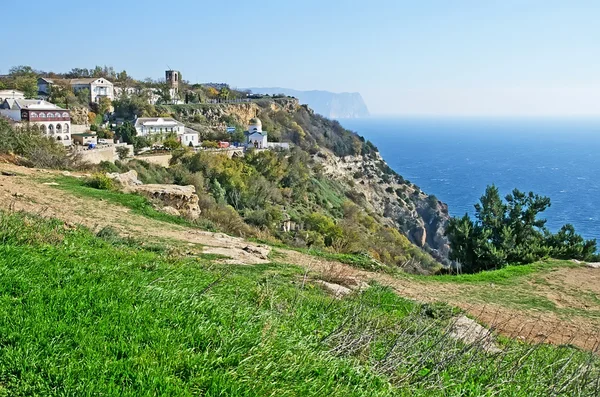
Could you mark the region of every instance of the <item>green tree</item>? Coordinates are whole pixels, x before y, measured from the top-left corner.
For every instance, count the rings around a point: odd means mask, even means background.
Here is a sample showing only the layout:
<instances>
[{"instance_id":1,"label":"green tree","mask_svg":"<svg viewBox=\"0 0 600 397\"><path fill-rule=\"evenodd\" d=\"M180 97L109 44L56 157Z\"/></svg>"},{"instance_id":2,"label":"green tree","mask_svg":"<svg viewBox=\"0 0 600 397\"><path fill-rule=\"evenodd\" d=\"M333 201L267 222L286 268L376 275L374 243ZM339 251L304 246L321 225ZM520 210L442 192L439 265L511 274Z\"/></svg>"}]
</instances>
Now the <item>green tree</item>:
<instances>
[{"instance_id":1,"label":"green tree","mask_svg":"<svg viewBox=\"0 0 600 397\"><path fill-rule=\"evenodd\" d=\"M181 147L181 143L175 138L169 138L163 141L163 146L168 149L173 150L177 149Z\"/></svg>"},{"instance_id":2,"label":"green tree","mask_svg":"<svg viewBox=\"0 0 600 397\"><path fill-rule=\"evenodd\" d=\"M133 124L127 121L121 125L116 128L115 132L117 136L118 136L120 140L130 144L134 144L134 139L137 135L137 132Z\"/></svg>"},{"instance_id":3,"label":"green tree","mask_svg":"<svg viewBox=\"0 0 600 397\"><path fill-rule=\"evenodd\" d=\"M530 263L550 255L561 259L580 259L584 260L593 256L596 250L596 240L586 241L576 233L572 225L565 225L556 235L552 235L545 227L546 221L538 216L551 205L549 198L537 195L532 192L525 193L515 189L502 200L497 188L493 185L487 187L486 192L475 206L475 221L471 220L468 215L450 220L446 231L451 247L450 259L458 262L465 273L500 268L508 263L519 264Z\"/></svg>"},{"instance_id":4,"label":"green tree","mask_svg":"<svg viewBox=\"0 0 600 397\"><path fill-rule=\"evenodd\" d=\"M106 97L102 97L99 101L98 106L98 113L102 115L109 113L111 108L112 108L112 103L110 99Z\"/></svg>"},{"instance_id":5,"label":"green tree","mask_svg":"<svg viewBox=\"0 0 600 397\"><path fill-rule=\"evenodd\" d=\"M35 76L18 76L15 80L15 88L20 91L24 93L25 97L29 99L37 97L38 89L37 84L37 80Z\"/></svg>"},{"instance_id":6,"label":"green tree","mask_svg":"<svg viewBox=\"0 0 600 397\"><path fill-rule=\"evenodd\" d=\"M225 100L229 99L231 92L229 88L225 87L224 87L220 90L219 95L219 99Z\"/></svg>"}]
</instances>

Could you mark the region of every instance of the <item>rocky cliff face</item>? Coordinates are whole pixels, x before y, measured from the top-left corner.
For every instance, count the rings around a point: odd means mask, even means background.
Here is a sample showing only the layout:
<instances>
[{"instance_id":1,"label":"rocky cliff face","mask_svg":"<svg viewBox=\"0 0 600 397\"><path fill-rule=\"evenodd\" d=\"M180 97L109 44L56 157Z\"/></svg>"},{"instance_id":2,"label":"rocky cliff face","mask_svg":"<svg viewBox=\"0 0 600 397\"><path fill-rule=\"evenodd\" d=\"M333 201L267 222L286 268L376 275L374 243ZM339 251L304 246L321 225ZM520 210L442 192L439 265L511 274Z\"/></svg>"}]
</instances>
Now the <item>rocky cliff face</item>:
<instances>
[{"instance_id":1,"label":"rocky cliff face","mask_svg":"<svg viewBox=\"0 0 600 397\"><path fill-rule=\"evenodd\" d=\"M378 154L373 158L365 158L361 156L354 156L338 157L326 150L322 150L313 156L313 160L322 166L322 172L328 177L343 183L349 187L349 197L354 201L369 211L378 215L382 221L401 230L416 245L424 249L441 262L448 264L449 245L444 233L449 217L447 205L424 193L417 187L404 181L402 177L395 174Z\"/></svg>"},{"instance_id":2,"label":"rocky cliff face","mask_svg":"<svg viewBox=\"0 0 600 397\"><path fill-rule=\"evenodd\" d=\"M227 124L224 120L232 117L238 122L243 125L248 125L250 119L254 118L267 107L273 112L282 111L293 113L300 105L299 101L295 98L281 98L279 99L260 101L226 104L202 104L187 106L165 106L168 112L173 112L176 118L182 121L190 124L194 124L194 120L202 120L197 122L214 129L221 130L225 130Z\"/></svg>"},{"instance_id":3,"label":"rocky cliff face","mask_svg":"<svg viewBox=\"0 0 600 397\"><path fill-rule=\"evenodd\" d=\"M329 118L336 119L369 117L369 111L360 93L336 93L325 91L301 91L285 88L275 87L273 88L248 88L254 93L274 95L281 94L292 96L299 99L300 103L309 105L317 113Z\"/></svg>"}]
</instances>

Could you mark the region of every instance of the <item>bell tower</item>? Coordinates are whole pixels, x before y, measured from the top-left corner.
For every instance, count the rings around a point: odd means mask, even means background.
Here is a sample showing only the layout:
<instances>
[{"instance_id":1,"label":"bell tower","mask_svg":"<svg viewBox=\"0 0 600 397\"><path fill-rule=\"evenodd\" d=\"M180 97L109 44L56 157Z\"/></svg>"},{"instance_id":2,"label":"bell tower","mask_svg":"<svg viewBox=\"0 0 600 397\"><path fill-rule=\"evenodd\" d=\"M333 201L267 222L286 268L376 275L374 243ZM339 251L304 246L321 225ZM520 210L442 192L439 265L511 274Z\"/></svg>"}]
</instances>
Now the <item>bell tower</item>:
<instances>
[{"instance_id":1,"label":"bell tower","mask_svg":"<svg viewBox=\"0 0 600 397\"><path fill-rule=\"evenodd\" d=\"M173 89L174 93L178 94L179 92L179 87L180 75L178 71L172 70L167 70L165 73L165 77L167 84L169 84L170 88Z\"/></svg>"}]
</instances>

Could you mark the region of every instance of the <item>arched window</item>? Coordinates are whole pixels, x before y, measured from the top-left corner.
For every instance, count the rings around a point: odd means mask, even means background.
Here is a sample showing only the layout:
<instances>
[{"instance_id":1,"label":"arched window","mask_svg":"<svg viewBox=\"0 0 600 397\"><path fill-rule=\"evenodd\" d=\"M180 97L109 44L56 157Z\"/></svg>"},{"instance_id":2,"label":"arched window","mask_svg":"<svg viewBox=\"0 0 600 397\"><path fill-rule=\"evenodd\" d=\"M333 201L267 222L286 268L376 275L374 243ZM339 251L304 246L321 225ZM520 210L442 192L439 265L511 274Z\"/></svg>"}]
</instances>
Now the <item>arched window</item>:
<instances>
[{"instance_id":1,"label":"arched window","mask_svg":"<svg viewBox=\"0 0 600 397\"><path fill-rule=\"evenodd\" d=\"M62 126L59 124L57 124L56 127L56 131L59 135L62 131Z\"/></svg>"},{"instance_id":2,"label":"arched window","mask_svg":"<svg viewBox=\"0 0 600 397\"><path fill-rule=\"evenodd\" d=\"M64 126L64 131L65 133L69 133L69 125L65 123Z\"/></svg>"},{"instance_id":3,"label":"arched window","mask_svg":"<svg viewBox=\"0 0 600 397\"><path fill-rule=\"evenodd\" d=\"M38 116L39 115L35 112L31 112L30 114L30 118L37 118Z\"/></svg>"},{"instance_id":4,"label":"arched window","mask_svg":"<svg viewBox=\"0 0 600 397\"><path fill-rule=\"evenodd\" d=\"M45 125L43 124L41 124L40 127L42 133L45 134L47 133L47 130Z\"/></svg>"},{"instance_id":5,"label":"arched window","mask_svg":"<svg viewBox=\"0 0 600 397\"><path fill-rule=\"evenodd\" d=\"M50 135L54 135L54 127L51 123L48 127L48 132Z\"/></svg>"},{"instance_id":6,"label":"arched window","mask_svg":"<svg viewBox=\"0 0 600 397\"><path fill-rule=\"evenodd\" d=\"M46 118L46 114L42 112L40 114L39 112L39 117L42 118Z\"/></svg>"},{"instance_id":7,"label":"arched window","mask_svg":"<svg viewBox=\"0 0 600 397\"><path fill-rule=\"evenodd\" d=\"M56 140L57 138L57 142L58 141L62 140L61 136L57 136Z\"/></svg>"},{"instance_id":8,"label":"arched window","mask_svg":"<svg viewBox=\"0 0 600 397\"><path fill-rule=\"evenodd\" d=\"M66 112L63 112L62 115L63 118L68 118L69 116L70 115Z\"/></svg>"}]
</instances>

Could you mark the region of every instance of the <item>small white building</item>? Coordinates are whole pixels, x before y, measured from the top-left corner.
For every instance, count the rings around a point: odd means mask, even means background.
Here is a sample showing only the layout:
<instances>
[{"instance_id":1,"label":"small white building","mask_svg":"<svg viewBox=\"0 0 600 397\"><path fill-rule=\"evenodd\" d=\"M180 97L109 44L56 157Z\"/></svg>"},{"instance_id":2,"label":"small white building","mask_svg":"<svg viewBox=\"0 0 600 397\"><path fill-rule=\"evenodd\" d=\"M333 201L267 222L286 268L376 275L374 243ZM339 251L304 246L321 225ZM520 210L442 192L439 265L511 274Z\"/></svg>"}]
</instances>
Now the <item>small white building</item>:
<instances>
[{"instance_id":1,"label":"small white building","mask_svg":"<svg viewBox=\"0 0 600 397\"><path fill-rule=\"evenodd\" d=\"M199 134L198 132L184 126L184 124L172 118L138 118L135 123L135 128L137 132L138 136L151 137L155 137L159 141L165 138L169 134L175 134L178 141L184 146L194 146L199 146Z\"/></svg>"},{"instance_id":2,"label":"small white building","mask_svg":"<svg viewBox=\"0 0 600 397\"><path fill-rule=\"evenodd\" d=\"M135 128L137 132L138 136L147 136L157 134L162 134L175 133L178 135L184 134L185 130L184 124L172 118L137 118L135 124Z\"/></svg>"},{"instance_id":3,"label":"small white building","mask_svg":"<svg viewBox=\"0 0 600 397\"><path fill-rule=\"evenodd\" d=\"M196 147L200 145L199 138L199 133L196 131L192 129L186 127L184 130L184 134L180 136L180 141L183 146L191 146Z\"/></svg>"},{"instance_id":4,"label":"small white building","mask_svg":"<svg viewBox=\"0 0 600 397\"><path fill-rule=\"evenodd\" d=\"M246 132L247 140L246 145L248 148L265 149L268 147L268 143L267 132L263 132L262 127L262 123L259 118L254 118L249 121L248 131Z\"/></svg>"},{"instance_id":5,"label":"small white building","mask_svg":"<svg viewBox=\"0 0 600 397\"><path fill-rule=\"evenodd\" d=\"M5 99L0 106L0 115L11 119L20 123L29 124L38 126L43 134L50 138L60 141L64 146L71 146L71 130L70 111L67 109L63 109L49 102L42 100L10 99Z\"/></svg>"},{"instance_id":6,"label":"small white building","mask_svg":"<svg viewBox=\"0 0 600 397\"><path fill-rule=\"evenodd\" d=\"M42 97L46 97L50 94L52 86L61 82L69 84L74 93L85 89L89 90L90 96L90 102L98 103L102 97L106 97L112 101L115 99L114 92L114 87L112 83L106 79L101 77L99 78L81 78L68 80L40 77L37 82L38 84L38 92Z\"/></svg>"},{"instance_id":7,"label":"small white building","mask_svg":"<svg viewBox=\"0 0 600 397\"><path fill-rule=\"evenodd\" d=\"M16 90L0 90L0 104L4 102L5 99L19 99L24 100L25 98L24 93L20 91Z\"/></svg>"}]
</instances>

